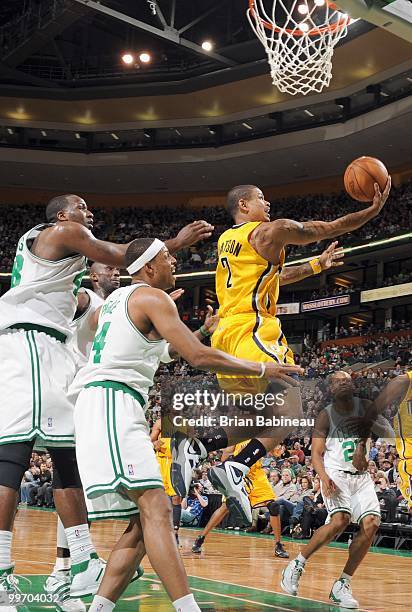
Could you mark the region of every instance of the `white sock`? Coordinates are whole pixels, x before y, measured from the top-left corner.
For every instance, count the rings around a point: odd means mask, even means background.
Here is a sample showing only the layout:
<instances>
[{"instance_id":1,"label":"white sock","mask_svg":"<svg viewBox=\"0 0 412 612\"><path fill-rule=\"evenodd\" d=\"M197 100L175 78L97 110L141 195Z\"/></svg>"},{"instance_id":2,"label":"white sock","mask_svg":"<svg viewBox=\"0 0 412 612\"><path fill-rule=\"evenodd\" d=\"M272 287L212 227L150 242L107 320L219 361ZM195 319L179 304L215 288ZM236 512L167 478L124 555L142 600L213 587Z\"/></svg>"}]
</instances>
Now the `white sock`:
<instances>
[{"instance_id":1,"label":"white sock","mask_svg":"<svg viewBox=\"0 0 412 612\"><path fill-rule=\"evenodd\" d=\"M72 565L74 565L89 560L92 553L96 553L91 540L89 528L87 524L83 524L65 529L71 556Z\"/></svg>"},{"instance_id":2,"label":"white sock","mask_svg":"<svg viewBox=\"0 0 412 612\"><path fill-rule=\"evenodd\" d=\"M340 577L340 580L344 579L348 581L349 583L351 580L352 576L347 574L344 572L343 571Z\"/></svg>"},{"instance_id":3,"label":"white sock","mask_svg":"<svg viewBox=\"0 0 412 612\"><path fill-rule=\"evenodd\" d=\"M8 568L12 565L11 556L12 532L8 531L0 531L0 570Z\"/></svg>"},{"instance_id":4,"label":"white sock","mask_svg":"<svg viewBox=\"0 0 412 612\"><path fill-rule=\"evenodd\" d=\"M52 573L56 573L55 572L64 570L69 571L71 567L71 558L69 557L56 557L55 564Z\"/></svg>"},{"instance_id":5,"label":"white sock","mask_svg":"<svg viewBox=\"0 0 412 612\"><path fill-rule=\"evenodd\" d=\"M306 561L306 559L300 552L297 557L296 558L296 559L300 564L305 565Z\"/></svg>"},{"instance_id":6,"label":"white sock","mask_svg":"<svg viewBox=\"0 0 412 612\"><path fill-rule=\"evenodd\" d=\"M173 602L173 606L177 612L201 612L200 609L195 600L193 594L189 594ZM89 612L92 610L89 608Z\"/></svg>"},{"instance_id":7,"label":"white sock","mask_svg":"<svg viewBox=\"0 0 412 612\"><path fill-rule=\"evenodd\" d=\"M69 549L69 547L65 529L61 520L59 516L58 518L57 525L57 547L62 548Z\"/></svg>"},{"instance_id":8,"label":"white sock","mask_svg":"<svg viewBox=\"0 0 412 612\"><path fill-rule=\"evenodd\" d=\"M111 612L115 608L115 604L109 600L101 596L95 595L91 605L88 612Z\"/></svg>"}]
</instances>

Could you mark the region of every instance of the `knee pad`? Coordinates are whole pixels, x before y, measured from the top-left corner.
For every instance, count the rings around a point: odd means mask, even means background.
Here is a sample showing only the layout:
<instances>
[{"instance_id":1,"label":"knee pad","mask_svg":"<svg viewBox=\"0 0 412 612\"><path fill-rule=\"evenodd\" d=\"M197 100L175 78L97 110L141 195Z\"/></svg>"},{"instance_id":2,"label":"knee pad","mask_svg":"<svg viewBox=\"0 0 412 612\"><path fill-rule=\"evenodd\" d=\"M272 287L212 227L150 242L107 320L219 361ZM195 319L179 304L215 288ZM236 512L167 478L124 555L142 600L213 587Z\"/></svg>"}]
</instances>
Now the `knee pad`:
<instances>
[{"instance_id":1,"label":"knee pad","mask_svg":"<svg viewBox=\"0 0 412 612\"><path fill-rule=\"evenodd\" d=\"M29 467L32 450L34 445L34 441L27 441L22 442L0 445L0 486L4 486L17 491L19 490L24 473Z\"/></svg>"},{"instance_id":2,"label":"knee pad","mask_svg":"<svg viewBox=\"0 0 412 612\"><path fill-rule=\"evenodd\" d=\"M75 448L50 448L49 450L53 463L53 489L82 488L82 485L78 469L75 451Z\"/></svg>"},{"instance_id":3,"label":"knee pad","mask_svg":"<svg viewBox=\"0 0 412 612\"><path fill-rule=\"evenodd\" d=\"M269 511L270 516L279 516L280 512L280 510L278 502L274 500L272 500L268 505L267 503L267 507Z\"/></svg>"}]
</instances>

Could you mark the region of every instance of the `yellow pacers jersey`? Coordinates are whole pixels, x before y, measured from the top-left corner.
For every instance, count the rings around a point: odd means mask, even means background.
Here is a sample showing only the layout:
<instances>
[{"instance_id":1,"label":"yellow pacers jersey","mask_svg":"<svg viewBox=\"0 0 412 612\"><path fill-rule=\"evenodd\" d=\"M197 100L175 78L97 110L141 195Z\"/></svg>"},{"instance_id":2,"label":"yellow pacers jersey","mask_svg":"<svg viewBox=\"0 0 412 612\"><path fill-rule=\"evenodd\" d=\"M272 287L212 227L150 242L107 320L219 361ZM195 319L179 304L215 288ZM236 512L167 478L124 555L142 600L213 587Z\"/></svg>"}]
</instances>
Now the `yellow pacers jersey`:
<instances>
[{"instance_id":1,"label":"yellow pacers jersey","mask_svg":"<svg viewBox=\"0 0 412 612\"><path fill-rule=\"evenodd\" d=\"M216 272L216 291L219 304L220 323L212 338L212 346L236 357L256 361L274 361L293 364L293 355L282 332L280 322L276 316L276 306L279 294L279 279L285 257L284 250L282 250L279 265L271 264L255 251L249 241L250 234L262 222L250 222L234 226L221 235L218 242L218 262ZM224 377L230 386L230 377L219 376L221 383ZM241 391L242 385L238 380L236 391Z\"/></svg>"},{"instance_id":2,"label":"yellow pacers jersey","mask_svg":"<svg viewBox=\"0 0 412 612\"><path fill-rule=\"evenodd\" d=\"M412 462L412 370L407 373L409 380L409 386L404 398L400 404L398 412L394 420L394 428L396 436L396 446L400 459L408 460Z\"/></svg>"},{"instance_id":3,"label":"yellow pacers jersey","mask_svg":"<svg viewBox=\"0 0 412 612\"><path fill-rule=\"evenodd\" d=\"M159 438L161 445L158 451L156 452L161 474L162 479L165 489L166 494L171 497L176 494L172 486L170 475L171 465L172 461L171 446L171 438Z\"/></svg>"},{"instance_id":4,"label":"yellow pacers jersey","mask_svg":"<svg viewBox=\"0 0 412 612\"><path fill-rule=\"evenodd\" d=\"M253 508L266 505L266 503L275 499L275 495L271 486L269 483L260 460L259 459L251 468L245 479L246 483L246 489L252 509ZM235 457L251 440L246 441L236 445L233 453Z\"/></svg>"},{"instance_id":5,"label":"yellow pacers jersey","mask_svg":"<svg viewBox=\"0 0 412 612\"><path fill-rule=\"evenodd\" d=\"M279 266L272 264L259 255L251 245L249 241L249 237L253 231L262 222L248 222L230 228L221 235L218 242L218 262L216 272L216 291L219 304L219 314L220 318L242 313L248 313L275 316L279 292L279 277L285 258L283 249Z\"/></svg>"}]
</instances>

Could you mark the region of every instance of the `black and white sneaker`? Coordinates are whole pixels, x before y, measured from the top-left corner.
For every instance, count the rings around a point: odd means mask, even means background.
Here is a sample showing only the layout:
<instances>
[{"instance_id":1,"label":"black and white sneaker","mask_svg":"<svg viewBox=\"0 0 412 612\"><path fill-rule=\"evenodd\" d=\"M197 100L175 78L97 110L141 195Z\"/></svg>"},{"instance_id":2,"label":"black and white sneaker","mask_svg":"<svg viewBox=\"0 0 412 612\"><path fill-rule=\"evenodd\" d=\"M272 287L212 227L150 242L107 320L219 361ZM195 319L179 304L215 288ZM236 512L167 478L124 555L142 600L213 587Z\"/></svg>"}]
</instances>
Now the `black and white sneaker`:
<instances>
[{"instance_id":1,"label":"black and white sneaker","mask_svg":"<svg viewBox=\"0 0 412 612\"><path fill-rule=\"evenodd\" d=\"M227 460L223 463L210 469L208 473L208 477L214 488L216 489L226 497L226 504L230 512L245 524L250 525L252 522L252 514L249 499L245 487L244 478L249 471L249 468L242 464L232 460Z\"/></svg>"},{"instance_id":2,"label":"black and white sneaker","mask_svg":"<svg viewBox=\"0 0 412 612\"><path fill-rule=\"evenodd\" d=\"M289 558L289 555L285 549L283 544L281 542L277 542L275 545L275 548L274 553L276 557L283 558Z\"/></svg>"},{"instance_id":3,"label":"black and white sneaker","mask_svg":"<svg viewBox=\"0 0 412 612\"><path fill-rule=\"evenodd\" d=\"M195 438L188 438L180 432L176 432L171 439L172 462L171 471L171 482L176 494L182 497L186 497L192 478L193 469L198 465L199 461L207 456L207 454L202 444Z\"/></svg>"},{"instance_id":4,"label":"black and white sneaker","mask_svg":"<svg viewBox=\"0 0 412 612\"><path fill-rule=\"evenodd\" d=\"M204 542L205 538L204 536L198 536L192 546L192 552L195 553L201 553L202 551L202 546Z\"/></svg>"}]
</instances>

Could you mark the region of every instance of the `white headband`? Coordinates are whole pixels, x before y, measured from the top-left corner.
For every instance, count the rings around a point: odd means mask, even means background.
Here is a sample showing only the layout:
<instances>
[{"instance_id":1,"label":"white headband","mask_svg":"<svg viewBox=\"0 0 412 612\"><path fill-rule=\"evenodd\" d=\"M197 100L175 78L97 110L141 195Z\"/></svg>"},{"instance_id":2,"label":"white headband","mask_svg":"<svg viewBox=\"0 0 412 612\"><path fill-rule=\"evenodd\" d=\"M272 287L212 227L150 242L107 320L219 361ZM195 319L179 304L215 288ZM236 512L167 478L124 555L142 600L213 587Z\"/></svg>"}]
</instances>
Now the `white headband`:
<instances>
[{"instance_id":1,"label":"white headband","mask_svg":"<svg viewBox=\"0 0 412 612\"><path fill-rule=\"evenodd\" d=\"M127 269L130 275L131 275L142 269L144 265L153 259L162 249L166 245L162 241L156 238L153 242L144 253L135 260Z\"/></svg>"}]
</instances>

